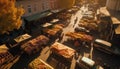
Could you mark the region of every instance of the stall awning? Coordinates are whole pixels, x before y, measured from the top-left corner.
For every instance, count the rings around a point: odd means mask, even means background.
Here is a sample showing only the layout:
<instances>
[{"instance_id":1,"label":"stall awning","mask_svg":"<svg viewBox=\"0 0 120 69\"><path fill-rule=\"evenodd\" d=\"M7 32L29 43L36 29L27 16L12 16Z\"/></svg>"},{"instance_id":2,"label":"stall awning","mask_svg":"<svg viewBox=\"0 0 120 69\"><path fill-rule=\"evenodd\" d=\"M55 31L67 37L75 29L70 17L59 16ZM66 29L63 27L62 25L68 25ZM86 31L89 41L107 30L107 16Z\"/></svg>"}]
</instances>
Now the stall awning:
<instances>
[{"instance_id":1,"label":"stall awning","mask_svg":"<svg viewBox=\"0 0 120 69\"><path fill-rule=\"evenodd\" d=\"M101 13L107 16L111 16L109 12L106 7L102 7L101 9L100 7L100 13Z\"/></svg>"},{"instance_id":2,"label":"stall awning","mask_svg":"<svg viewBox=\"0 0 120 69\"><path fill-rule=\"evenodd\" d=\"M115 30L115 34L120 34L120 24Z\"/></svg>"},{"instance_id":3,"label":"stall awning","mask_svg":"<svg viewBox=\"0 0 120 69\"><path fill-rule=\"evenodd\" d=\"M32 21L35 20L48 16L52 14L53 13L49 10L39 13L26 17L24 18L28 21Z\"/></svg>"},{"instance_id":4,"label":"stall awning","mask_svg":"<svg viewBox=\"0 0 120 69\"><path fill-rule=\"evenodd\" d=\"M15 38L14 40L18 43L27 39L31 38L31 36L27 34L22 34L24 35L21 35Z\"/></svg>"},{"instance_id":5,"label":"stall awning","mask_svg":"<svg viewBox=\"0 0 120 69\"><path fill-rule=\"evenodd\" d=\"M111 17L113 25L114 24L120 24L120 20L115 17Z\"/></svg>"}]
</instances>

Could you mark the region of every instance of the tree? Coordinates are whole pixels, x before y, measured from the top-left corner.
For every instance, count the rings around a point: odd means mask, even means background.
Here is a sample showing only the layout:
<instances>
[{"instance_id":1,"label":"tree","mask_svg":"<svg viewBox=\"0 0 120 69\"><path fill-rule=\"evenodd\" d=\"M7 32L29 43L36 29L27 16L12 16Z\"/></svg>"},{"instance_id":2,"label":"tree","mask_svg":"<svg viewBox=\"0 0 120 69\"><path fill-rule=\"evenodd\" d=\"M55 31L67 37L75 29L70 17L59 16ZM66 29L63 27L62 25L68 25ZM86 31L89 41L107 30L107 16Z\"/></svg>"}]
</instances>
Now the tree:
<instances>
[{"instance_id":1,"label":"tree","mask_svg":"<svg viewBox=\"0 0 120 69\"><path fill-rule=\"evenodd\" d=\"M73 6L75 2L75 0L58 0L58 3L60 4L58 4L61 9L69 8Z\"/></svg>"},{"instance_id":2,"label":"tree","mask_svg":"<svg viewBox=\"0 0 120 69\"><path fill-rule=\"evenodd\" d=\"M22 23L21 18L22 14L23 16L24 11L25 10L20 7L16 8L15 6L15 2L17 1L13 0L0 0L0 34L9 33L9 31L13 31L15 29L19 29Z\"/></svg>"}]
</instances>

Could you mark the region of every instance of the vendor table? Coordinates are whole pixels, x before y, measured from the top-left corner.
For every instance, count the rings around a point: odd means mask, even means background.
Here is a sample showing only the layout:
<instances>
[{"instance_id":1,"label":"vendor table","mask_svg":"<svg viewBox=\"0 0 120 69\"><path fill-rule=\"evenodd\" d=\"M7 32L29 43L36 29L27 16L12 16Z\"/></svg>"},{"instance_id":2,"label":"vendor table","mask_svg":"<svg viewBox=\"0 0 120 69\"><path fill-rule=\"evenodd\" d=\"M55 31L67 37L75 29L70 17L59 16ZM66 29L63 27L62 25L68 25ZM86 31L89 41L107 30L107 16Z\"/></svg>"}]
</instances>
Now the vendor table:
<instances>
[{"instance_id":1,"label":"vendor table","mask_svg":"<svg viewBox=\"0 0 120 69\"><path fill-rule=\"evenodd\" d=\"M30 68L28 69L54 69L54 68L41 59L39 58L37 58L31 62L28 67Z\"/></svg>"},{"instance_id":2,"label":"vendor table","mask_svg":"<svg viewBox=\"0 0 120 69\"><path fill-rule=\"evenodd\" d=\"M57 42L55 42L51 47L52 52L56 53L57 54L64 57L64 58L71 59L75 53L76 51L73 49L67 46Z\"/></svg>"},{"instance_id":3,"label":"vendor table","mask_svg":"<svg viewBox=\"0 0 120 69\"><path fill-rule=\"evenodd\" d=\"M24 35L21 35L15 38L14 40L18 43L27 39L31 38L31 36L27 34L22 34Z\"/></svg>"}]
</instances>

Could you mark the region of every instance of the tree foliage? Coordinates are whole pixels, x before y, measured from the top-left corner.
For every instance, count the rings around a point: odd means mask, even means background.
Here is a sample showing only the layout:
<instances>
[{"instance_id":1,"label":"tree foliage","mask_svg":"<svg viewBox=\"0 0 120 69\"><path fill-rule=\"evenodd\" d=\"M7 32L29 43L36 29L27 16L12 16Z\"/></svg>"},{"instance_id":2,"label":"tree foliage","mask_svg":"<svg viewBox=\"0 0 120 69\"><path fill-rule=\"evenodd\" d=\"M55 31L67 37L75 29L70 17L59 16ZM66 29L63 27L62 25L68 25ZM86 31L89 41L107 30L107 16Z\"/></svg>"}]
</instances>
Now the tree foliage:
<instances>
[{"instance_id":1,"label":"tree foliage","mask_svg":"<svg viewBox=\"0 0 120 69\"><path fill-rule=\"evenodd\" d=\"M22 21L21 22L21 17L24 12L24 11L25 10L20 7L16 8L15 6L15 2L17 1L13 0L0 0L0 34L9 33L7 32L11 31L15 29L19 29L21 25Z\"/></svg>"},{"instance_id":2,"label":"tree foliage","mask_svg":"<svg viewBox=\"0 0 120 69\"><path fill-rule=\"evenodd\" d=\"M58 0L58 3L60 4L58 4L60 8L64 8L62 9L66 8L69 8L73 6L75 2L75 0Z\"/></svg>"}]
</instances>

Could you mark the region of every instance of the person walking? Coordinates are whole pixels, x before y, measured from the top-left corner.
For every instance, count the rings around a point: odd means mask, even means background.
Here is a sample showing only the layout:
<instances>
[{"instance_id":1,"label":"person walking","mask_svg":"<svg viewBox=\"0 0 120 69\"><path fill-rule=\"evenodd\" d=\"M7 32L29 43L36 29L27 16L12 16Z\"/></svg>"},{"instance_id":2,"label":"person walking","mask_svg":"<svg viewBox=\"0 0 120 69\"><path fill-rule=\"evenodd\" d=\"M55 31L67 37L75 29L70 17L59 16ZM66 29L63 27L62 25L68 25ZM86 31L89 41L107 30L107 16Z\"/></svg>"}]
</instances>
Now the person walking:
<instances>
[{"instance_id":1,"label":"person walking","mask_svg":"<svg viewBox=\"0 0 120 69\"><path fill-rule=\"evenodd\" d=\"M76 17L75 21L74 19L74 23L73 27L74 27L78 20L78 17Z\"/></svg>"}]
</instances>

